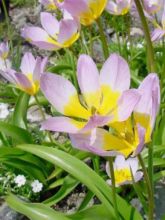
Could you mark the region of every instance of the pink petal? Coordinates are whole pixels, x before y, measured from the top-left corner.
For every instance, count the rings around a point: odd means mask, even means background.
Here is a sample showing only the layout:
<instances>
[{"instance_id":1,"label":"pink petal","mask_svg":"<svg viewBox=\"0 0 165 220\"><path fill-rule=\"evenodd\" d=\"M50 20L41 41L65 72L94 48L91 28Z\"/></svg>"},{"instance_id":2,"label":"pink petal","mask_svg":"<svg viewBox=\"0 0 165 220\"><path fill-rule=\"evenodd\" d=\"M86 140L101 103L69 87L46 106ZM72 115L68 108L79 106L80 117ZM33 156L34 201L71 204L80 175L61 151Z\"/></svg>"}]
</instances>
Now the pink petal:
<instances>
[{"instance_id":1,"label":"pink petal","mask_svg":"<svg viewBox=\"0 0 165 220\"><path fill-rule=\"evenodd\" d=\"M125 90L129 89L130 83L130 72L129 67L126 61L120 56L116 54L112 54L106 61L102 67L100 77L101 85L106 85L110 87L113 91L117 91L122 92Z\"/></svg>"},{"instance_id":2,"label":"pink petal","mask_svg":"<svg viewBox=\"0 0 165 220\"><path fill-rule=\"evenodd\" d=\"M40 15L41 21L42 26L51 37L57 39L57 36L59 32L59 23L57 19L50 13L46 12L42 12Z\"/></svg>"},{"instance_id":3,"label":"pink petal","mask_svg":"<svg viewBox=\"0 0 165 220\"><path fill-rule=\"evenodd\" d=\"M83 12L88 11L88 1L84 0L80 0L75 2L75 0L65 0L61 3L59 4L57 4L61 7L66 10L73 16L77 17ZM54 1L57 2L57 1L58 0Z\"/></svg>"},{"instance_id":4,"label":"pink petal","mask_svg":"<svg viewBox=\"0 0 165 220\"><path fill-rule=\"evenodd\" d=\"M141 97L139 92L138 91L134 89L129 89L131 90L128 90L124 92L123 93L118 102L118 116L117 120L119 121L123 121L127 120L133 111L136 105L140 99L140 97Z\"/></svg>"},{"instance_id":5,"label":"pink petal","mask_svg":"<svg viewBox=\"0 0 165 220\"><path fill-rule=\"evenodd\" d=\"M165 30L158 28L156 29L152 32L151 40L153 41L160 40L165 34Z\"/></svg>"},{"instance_id":6,"label":"pink petal","mask_svg":"<svg viewBox=\"0 0 165 220\"><path fill-rule=\"evenodd\" d=\"M82 123L74 120L74 119L69 118L65 117L52 117L43 122L41 127L43 131L44 130L48 130L52 131L61 132L73 133L73 134L78 132L81 128L81 127L85 126L84 125L83 121Z\"/></svg>"},{"instance_id":7,"label":"pink petal","mask_svg":"<svg viewBox=\"0 0 165 220\"><path fill-rule=\"evenodd\" d=\"M152 124L152 128L156 117L156 115L159 109L160 101L160 90L159 79L156 73L151 73L143 80L138 89L138 90L141 95L141 97L139 101L135 107L134 111L138 113L145 114L149 115L151 119Z\"/></svg>"},{"instance_id":8,"label":"pink petal","mask_svg":"<svg viewBox=\"0 0 165 220\"><path fill-rule=\"evenodd\" d=\"M135 173L137 174L134 175L134 181L137 182L141 180L143 176L143 172L139 171Z\"/></svg>"},{"instance_id":9,"label":"pink petal","mask_svg":"<svg viewBox=\"0 0 165 220\"><path fill-rule=\"evenodd\" d=\"M33 79L34 81L38 81L39 82L40 81L40 77L41 75L44 71L48 60L47 57L42 60L40 57L37 57L36 61L33 75Z\"/></svg>"},{"instance_id":10,"label":"pink petal","mask_svg":"<svg viewBox=\"0 0 165 220\"><path fill-rule=\"evenodd\" d=\"M80 132L85 132L90 131L95 128L104 126L113 118L109 116L105 116L93 115L95 116L91 116L89 120Z\"/></svg>"},{"instance_id":11,"label":"pink petal","mask_svg":"<svg viewBox=\"0 0 165 220\"><path fill-rule=\"evenodd\" d=\"M108 132L103 129L97 128L98 129L93 129L91 132L74 134L70 135L70 137L73 147L74 147L81 150L91 152L98 155L103 156L116 156L117 154L121 154L120 149L121 151L123 147L124 149L124 142L121 141L120 145L118 145L118 138L117 138L114 136L113 136ZM113 144L111 141L107 143L106 138L108 135L110 139L113 140ZM109 147L110 146L112 150L104 150L105 146L106 147L110 148ZM112 143L112 147L111 145ZM107 145L108 143L108 146Z\"/></svg>"},{"instance_id":12,"label":"pink petal","mask_svg":"<svg viewBox=\"0 0 165 220\"><path fill-rule=\"evenodd\" d=\"M23 57L22 59L20 68L23 74L27 75L28 74L33 74L33 73L35 66L36 62L34 56L33 57L32 53L28 52L26 52Z\"/></svg>"},{"instance_id":13,"label":"pink petal","mask_svg":"<svg viewBox=\"0 0 165 220\"><path fill-rule=\"evenodd\" d=\"M41 79L41 89L44 94L49 101L59 112L68 116L79 117L81 117L81 114L88 114L88 113L85 108L82 107L80 103L78 97L77 92L75 88L71 83L71 82L67 80L63 77L55 74L47 73L46 74L42 74ZM66 114L65 108L67 105L69 109ZM69 103L71 101L74 96L74 102ZM79 115L74 115L77 114Z\"/></svg>"},{"instance_id":14,"label":"pink petal","mask_svg":"<svg viewBox=\"0 0 165 220\"><path fill-rule=\"evenodd\" d=\"M90 56L86 55L81 55L78 60L77 69L77 75L79 86L88 106L90 107L95 106L95 103L98 103L99 106L100 102L100 90L99 77L99 73L96 65ZM89 94L93 94L92 98L88 97Z\"/></svg>"},{"instance_id":15,"label":"pink petal","mask_svg":"<svg viewBox=\"0 0 165 220\"><path fill-rule=\"evenodd\" d=\"M15 76L16 71L12 69L9 69L5 71L0 71L0 74L10 82L14 84L17 84L17 80Z\"/></svg>"},{"instance_id":16,"label":"pink petal","mask_svg":"<svg viewBox=\"0 0 165 220\"><path fill-rule=\"evenodd\" d=\"M141 126L139 125L141 124L137 124L137 131L139 142L139 143L132 155L132 157L136 157L140 152L141 154L141 152L143 149L145 145L145 139L146 129Z\"/></svg>"},{"instance_id":17,"label":"pink petal","mask_svg":"<svg viewBox=\"0 0 165 220\"><path fill-rule=\"evenodd\" d=\"M15 79L16 77L18 87L21 87L19 88L25 91L26 90L28 90L26 91L31 90L32 86L33 87L31 82L30 81L26 76L27 75L25 75L21 73L15 73Z\"/></svg>"},{"instance_id":18,"label":"pink petal","mask_svg":"<svg viewBox=\"0 0 165 220\"><path fill-rule=\"evenodd\" d=\"M69 40L78 33L78 26L76 21L74 20L69 19L65 20L64 19L60 21L60 28L59 32L58 39L57 41L61 44L63 44Z\"/></svg>"},{"instance_id":19,"label":"pink petal","mask_svg":"<svg viewBox=\"0 0 165 220\"><path fill-rule=\"evenodd\" d=\"M42 28L36 27L27 27L25 28L21 31L21 36L25 38L26 40L30 41L31 44L35 45L40 48L42 49L49 50L56 50L60 48L58 45L57 46L55 41L54 43L52 38L50 42L49 40L50 38L46 31L45 32Z\"/></svg>"}]
</instances>

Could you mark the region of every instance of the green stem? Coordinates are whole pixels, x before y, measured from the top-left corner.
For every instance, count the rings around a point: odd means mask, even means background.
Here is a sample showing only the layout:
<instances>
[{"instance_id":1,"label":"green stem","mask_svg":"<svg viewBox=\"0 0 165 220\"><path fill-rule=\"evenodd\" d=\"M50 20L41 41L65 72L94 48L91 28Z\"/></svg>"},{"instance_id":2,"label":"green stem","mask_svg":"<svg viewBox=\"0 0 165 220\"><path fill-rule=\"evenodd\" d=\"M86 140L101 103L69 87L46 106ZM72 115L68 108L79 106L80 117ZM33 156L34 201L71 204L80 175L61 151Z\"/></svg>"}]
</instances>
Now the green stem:
<instances>
[{"instance_id":1,"label":"green stem","mask_svg":"<svg viewBox=\"0 0 165 220\"><path fill-rule=\"evenodd\" d=\"M154 219L153 214L154 216L154 199L153 194L152 187L149 176L148 175L143 159L141 155L139 154L138 156L139 162L142 168L144 176L146 183L148 194L148 205L149 203L148 207L149 205L148 216L148 220L152 220Z\"/></svg>"},{"instance_id":2,"label":"green stem","mask_svg":"<svg viewBox=\"0 0 165 220\"><path fill-rule=\"evenodd\" d=\"M113 162L113 158L111 157L109 157L109 162L110 172L112 187L112 191L113 201L113 205L115 210L116 218L118 220L120 219L119 216L117 204L116 194L115 179L114 171Z\"/></svg>"},{"instance_id":3,"label":"green stem","mask_svg":"<svg viewBox=\"0 0 165 220\"><path fill-rule=\"evenodd\" d=\"M147 51L148 64L149 64L148 68L149 72L155 72L155 65L154 52L152 43L150 35L150 33L146 18L145 17L144 13L140 0L135 0L135 3L141 20L144 32L145 38L147 45L147 49L148 53Z\"/></svg>"},{"instance_id":4,"label":"green stem","mask_svg":"<svg viewBox=\"0 0 165 220\"><path fill-rule=\"evenodd\" d=\"M82 49L82 52L85 53L90 54L88 47L86 43L84 33L82 29L81 32L80 37L81 35L80 40L80 41Z\"/></svg>"},{"instance_id":5,"label":"green stem","mask_svg":"<svg viewBox=\"0 0 165 220\"><path fill-rule=\"evenodd\" d=\"M46 119L45 116L45 115L43 111L39 101L37 95L34 95L34 98L38 107L44 121Z\"/></svg>"},{"instance_id":6,"label":"green stem","mask_svg":"<svg viewBox=\"0 0 165 220\"><path fill-rule=\"evenodd\" d=\"M154 190L154 186L153 175L153 156L150 155L153 155L153 145L151 142L148 147L148 156L149 154L148 161L148 173L150 180L152 191Z\"/></svg>"},{"instance_id":7,"label":"green stem","mask_svg":"<svg viewBox=\"0 0 165 220\"><path fill-rule=\"evenodd\" d=\"M100 38L102 43L102 46L104 54L105 59L107 59L109 55L109 51L107 42L106 37L104 33L103 26L99 17L97 20L97 22L100 34Z\"/></svg>"},{"instance_id":8,"label":"green stem","mask_svg":"<svg viewBox=\"0 0 165 220\"><path fill-rule=\"evenodd\" d=\"M5 16L7 27L7 34L9 38L10 42L11 52L13 52L13 48L12 37L12 31L10 26L10 22L6 7L5 1L3 0L2 1L2 5L4 10Z\"/></svg>"},{"instance_id":9,"label":"green stem","mask_svg":"<svg viewBox=\"0 0 165 220\"><path fill-rule=\"evenodd\" d=\"M76 73L76 68L75 64L74 53L70 47L68 50L70 58L70 60L72 67L73 75L72 73L73 77L73 81L76 88L78 89L78 85Z\"/></svg>"},{"instance_id":10,"label":"green stem","mask_svg":"<svg viewBox=\"0 0 165 220\"><path fill-rule=\"evenodd\" d=\"M92 32L92 26L89 26L89 42L90 54L92 58L93 56L93 45Z\"/></svg>"},{"instance_id":11,"label":"green stem","mask_svg":"<svg viewBox=\"0 0 165 220\"><path fill-rule=\"evenodd\" d=\"M44 121L45 119L46 121L46 118L43 110L38 99L37 95L34 95L34 98L38 107ZM47 133L50 141L53 145L55 142L52 137L50 133L49 134L49 130Z\"/></svg>"}]
</instances>

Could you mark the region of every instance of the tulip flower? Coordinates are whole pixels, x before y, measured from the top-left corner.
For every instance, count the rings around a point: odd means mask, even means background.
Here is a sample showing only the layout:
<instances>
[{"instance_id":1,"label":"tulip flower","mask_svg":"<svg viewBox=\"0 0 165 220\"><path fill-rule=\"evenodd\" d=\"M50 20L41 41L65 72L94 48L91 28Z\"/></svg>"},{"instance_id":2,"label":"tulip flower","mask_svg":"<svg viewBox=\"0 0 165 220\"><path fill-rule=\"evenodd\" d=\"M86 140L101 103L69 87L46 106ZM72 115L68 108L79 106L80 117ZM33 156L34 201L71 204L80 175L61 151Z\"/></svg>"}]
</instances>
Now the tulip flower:
<instances>
[{"instance_id":1,"label":"tulip flower","mask_svg":"<svg viewBox=\"0 0 165 220\"><path fill-rule=\"evenodd\" d=\"M44 6L46 10L51 11L53 11L57 9L57 7L54 1L52 0L39 0L40 3Z\"/></svg>"},{"instance_id":2,"label":"tulip flower","mask_svg":"<svg viewBox=\"0 0 165 220\"><path fill-rule=\"evenodd\" d=\"M0 43L0 58L4 60L7 59L9 51L9 47L7 42L4 42Z\"/></svg>"},{"instance_id":3,"label":"tulip flower","mask_svg":"<svg viewBox=\"0 0 165 220\"><path fill-rule=\"evenodd\" d=\"M110 128L113 132L110 132L101 128L94 129L92 132L87 132L83 134L70 134L71 142L74 147L85 151L89 151L102 156L114 156L118 154L122 154L127 158L131 153L133 157L141 152L143 148L145 143L147 143L151 140L151 136L157 114L159 109L160 99L160 92L159 81L157 75L152 73L147 76L143 81L139 87L137 91L141 94L141 98L136 105L133 112L133 117L134 118L130 117L126 120L122 122L113 122L109 124Z\"/></svg>"},{"instance_id":4,"label":"tulip flower","mask_svg":"<svg viewBox=\"0 0 165 220\"><path fill-rule=\"evenodd\" d=\"M145 0L143 1L144 5L144 8L147 13L152 14L156 13L157 12L161 9L162 5L162 0Z\"/></svg>"},{"instance_id":5,"label":"tulip flower","mask_svg":"<svg viewBox=\"0 0 165 220\"><path fill-rule=\"evenodd\" d=\"M60 21L57 20L54 16L47 12L42 12L41 15L41 23L43 28L37 27L27 27L22 30L22 36L32 44L42 49L49 50L57 50L61 48L65 48L71 46L79 37L79 27L77 22L73 19L71 19L65 18Z\"/></svg>"},{"instance_id":6,"label":"tulip flower","mask_svg":"<svg viewBox=\"0 0 165 220\"><path fill-rule=\"evenodd\" d=\"M107 4L106 9L110 14L117 15L124 15L128 13L131 7L132 1L133 0L109 0Z\"/></svg>"},{"instance_id":7,"label":"tulip flower","mask_svg":"<svg viewBox=\"0 0 165 220\"><path fill-rule=\"evenodd\" d=\"M65 116L53 117L42 123L42 129L61 132L74 133L89 131L94 128L103 126L111 121L125 121L131 114L140 97L140 95L134 90L129 90L130 82L130 71L127 62L123 58L116 54L112 54L104 64L100 72L100 74L94 62L90 56L86 55L81 55L78 60L77 71L77 76L80 89L83 96L79 96L74 86L67 80L61 76L49 73L43 74L41 77L41 89L44 95L55 108L59 112Z\"/></svg>"},{"instance_id":8,"label":"tulip flower","mask_svg":"<svg viewBox=\"0 0 165 220\"><path fill-rule=\"evenodd\" d=\"M32 54L27 52L23 57L22 59L20 68L21 72L16 72L16 71L12 69L8 69L4 71L1 72L1 75L7 79L9 81L17 86L18 88L27 93L30 95L35 95L38 91L40 87L40 77L42 73L43 73L47 62L47 58L42 59L39 57L38 57L35 59Z\"/></svg>"},{"instance_id":9,"label":"tulip flower","mask_svg":"<svg viewBox=\"0 0 165 220\"><path fill-rule=\"evenodd\" d=\"M152 41L154 41L159 40L165 36L165 3L164 5L164 10L162 16L161 23L161 27L160 25L156 23L157 28L152 32Z\"/></svg>"},{"instance_id":10,"label":"tulip flower","mask_svg":"<svg viewBox=\"0 0 165 220\"><path fill-rule=\"evenodd\" d=\"M119 155L115 158L114 165L113 163L114 170L115 184L117 187L122 185L131 184L133 183L133 180L134 179L135 182L137 182L142 178L143 174L141 171L138 171L138 162L137 158L131 158L125 159L124 156L120 155ZM109 163L107 161L106 166L106 171L109 177L111 178L110 171ZM111 185L111 179L110 179L106 181L108 182L107 183ZM132 180L132 175L133 177L133 179Z\"/></svg>"},{"instance_id":11,"label":"tulip flower","mask_svg":"<svg viewBox=\"0 0 165 220\"><path fill-rule=\"evenodd\" d=\"M107 0L94 0L96 1L90 0L65 0L60 3L57 2L57 0L54 0L60 9L61 8L67 10L71 15L79 20L81 24L85 25L86 26L91 25L102 13L106 6L107 2Z\"/></svg>"}]
</instances>

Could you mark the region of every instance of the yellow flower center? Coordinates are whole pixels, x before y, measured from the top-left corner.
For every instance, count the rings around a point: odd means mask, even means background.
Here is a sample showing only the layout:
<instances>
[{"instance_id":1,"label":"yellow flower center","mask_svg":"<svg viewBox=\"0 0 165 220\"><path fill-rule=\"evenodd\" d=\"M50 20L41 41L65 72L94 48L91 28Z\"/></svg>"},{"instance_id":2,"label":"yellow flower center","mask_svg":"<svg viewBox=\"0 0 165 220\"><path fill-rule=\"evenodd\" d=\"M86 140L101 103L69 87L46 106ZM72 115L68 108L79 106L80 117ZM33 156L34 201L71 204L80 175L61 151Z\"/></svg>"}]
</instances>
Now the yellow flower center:
<instances>
[{"instance_id":1,"label":"yellow flower center","mask_svg":"<svg viewBox=\"0 0 165 220\"><path fill-rule=\"evenodd\" d=\"M126 181L132 181L132 178L131 173L129 168L125 168L123 169L115 170L114 173L116 185L118 185Z\"/></svg>"}]
</instances>

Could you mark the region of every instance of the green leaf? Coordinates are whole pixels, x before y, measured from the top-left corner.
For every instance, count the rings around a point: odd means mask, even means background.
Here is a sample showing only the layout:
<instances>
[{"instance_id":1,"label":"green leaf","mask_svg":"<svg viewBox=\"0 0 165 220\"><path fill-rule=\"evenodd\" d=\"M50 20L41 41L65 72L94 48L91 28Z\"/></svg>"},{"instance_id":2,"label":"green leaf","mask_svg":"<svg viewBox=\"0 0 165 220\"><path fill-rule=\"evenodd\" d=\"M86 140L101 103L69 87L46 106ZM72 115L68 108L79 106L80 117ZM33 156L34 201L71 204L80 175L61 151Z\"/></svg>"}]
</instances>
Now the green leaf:
<instances>
[{"instance_id":1,"label":"green leaf","mask_svg":"<svg viewBox=\"0 0 165 220\"><path fill-rule=\"evenodd\" d=\"M32 220L69 220L69 218L64 216L64 214L59 213L48 207L43 204L28 203L23 201L24 200L19 199L15 196L13 194L9 194L6 198L6 202L7 202L9 206L18 212L19 212L25 215Z\"/></svg>"},{"instance_id":2,"label":"green leaf","mask_svg":"<svg viewBox=\"0 0 165 220\"><path fill-rule=\"evenodd\" d=\"M165 159L161 158L155 158L154 156L153 161L153 166L155 167L159 166L157 167L164 167L165 165ZM146 159L143 161L145 162L145 166L148 167L148 160Z\"/></svg>"},{"instance_id":3,"label":"green leaf","mask_svg":"<svg viewBox=\"0 0 165 220\"><path fill-rule=\"evenodd\" d=\"M90 191L88 191L84 199L78 209L78 210L82 210L86 208L91 200L94 196L94 194Z\"/></svg>"},{"instance_id":4,"label":"green leaf","mask_svg":"<svg viewBox=\"0 0 165 220\"><path fill-rule=\"evenodd\" d=\"M67 196L70 193L74 190L79 183L79 181L69 175L66 178L65 176L64 182L62 186L56 194L50 198L44 201L45 204L49 206L51 206L57 203Z\"/></svg>"},{"instance_id":5,"label":"green leaf","mask_svg":"<svg viewBox=\"0 0 165 220\"><path fill-rule=\"evenodd\" d=\"M72 70L72 67L68 65L55 65L57 66L53 66L48 68L48 72L56 73L60 73L64 71L65 70Z\"/></svg>"},{"instance_id":6,"label":"green leaf","mask_svg":"<svg viewBox=\"0 0 165 220\"><path fill-rule=\"evenodd\" d=\"M27 115L28 105L30 97L28 94L22 92L19 96L14 110L13 117L13 124L24 129L28 128L27 127L26 123L27 119Z\"/></svg>"},{"instance_id":7,"label":"green leaf","mask_svg":"<svg viewBox=\"0 0 165 220\"><path fill-rule=\"evenodd\" d=\"M4 133L4 134L13 138L13 139L18 141L18 143L33 143L32 138L29 132L24 129L18 127L5 122L0 122L0 132Z\"/></svg>"},{"instance_id":8,"label":"green leaf","mask_svg":"<svg viewBox=\"0 0 165 220\"><path fill-rule=\"evenodd\" d=\"M39 170L42 170L42 174L43 173L46 179L48 170L47 168L41 159L37 157L34 155L27 153L26 152L16 148L11 148L1 147L0 150L0 160L7 161L11 161L11 159L21 160L24 164L24 162L26 163L27 162L33 166L33 165L37 167L38 167ZM30 173L31 175L31 172Z\"/></svg>"},{"instance_id":9,"label":"green leaf","mask_svg":"<svg viewBox=\"0 0 165 220\"><path fill-rule=\"evenodd\" d=\"M73 220L109 220L113 219L113 217L107 210L103 205L96 205L92 207L79 212L70 216L69 217ZM133 217L132 220L134 220Z\"/></svg>"},{"instance_id":10,"label":"green leaf","mask_svg":"<svg viewBox=\"0 0 165 220\"><path fill-rule=\"evenodd\" d=\"M111 189L104 180L84 163L80 160L72 156L65 152L52 148L48 148L44 146L28 145L19 145L18 148L26 151L36 155L46 160L63 169L88 187L100 200L107 209L110 214L114 217L110 219L115 219L114 208L113 210L112 203L113 205L112 198L112 193ZM127 220L141 220L142 218L140 214L123 199L121 197L117 196L117 202L119 211L122 217Z\"/></svg>"},{"instance_id":11,"label":"green leaf","mask_svg":"<svg viewBox=\"0 0 165 220\"><path fill-rule=\"evenodd\" d=\"M38 167L32 164L18 159L12 158L13 159L9 158L9 159L4 158L0 158L0 161L5 164L13 168L15 168L22 171L22 172L27 174L28 175L32 178L33 178L37 179L43 183L44 183L46 178L41 169Z\"/></svg>"},{"instance_id":12,"label":"green leaf","mask_svg":"<svg viewBox=\"0 0 165 220\"><path fill-rule=\"evenodd\" d=\"M154 175L154 180L155 182L159 180L160 180L160 179L165 177L165 170L163 170L155 174Z\"/></svg>"}]
</instances>

